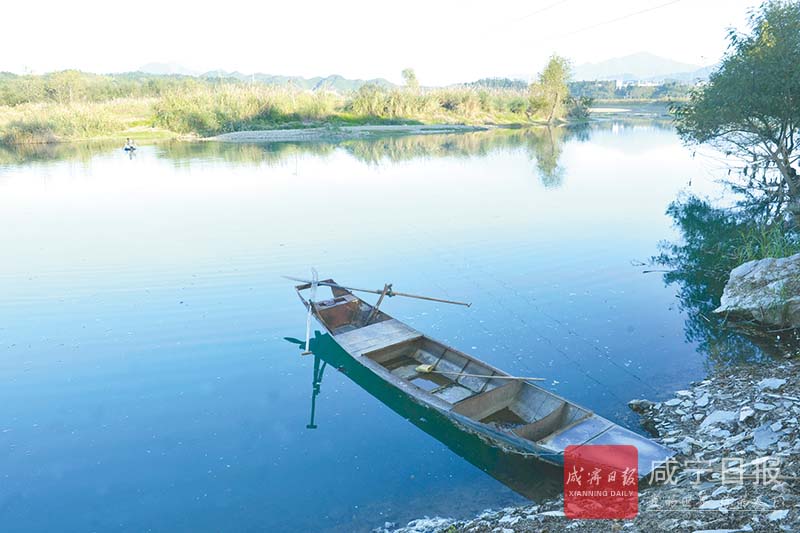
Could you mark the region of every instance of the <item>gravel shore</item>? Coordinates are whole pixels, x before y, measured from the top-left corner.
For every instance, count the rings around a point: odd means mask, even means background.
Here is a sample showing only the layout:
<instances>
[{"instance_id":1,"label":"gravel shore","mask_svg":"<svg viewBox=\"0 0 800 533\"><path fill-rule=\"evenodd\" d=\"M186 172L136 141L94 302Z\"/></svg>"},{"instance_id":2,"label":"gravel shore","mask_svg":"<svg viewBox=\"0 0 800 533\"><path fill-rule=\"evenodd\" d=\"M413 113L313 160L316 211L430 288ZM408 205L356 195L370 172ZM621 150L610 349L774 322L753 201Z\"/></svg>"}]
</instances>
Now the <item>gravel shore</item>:
<instances>
[{"instance_id":1,"label":"gravel shore","mask_svg":"<svg viewBox=\"0 0 800 533\"><path fill-rule=\"evenodd\" d=\"M658 403L635 399L629 406L642 416L643 425L656 435L656 440L679 453L666 482L640 489L638 516L631 520L569 520L564 516L562 499L522 507L488 511L471 520L460 521L439 517L415 520L403 527L388 523L374 530L381 533L483 533L552 532L566 530L578 532L604 532L611 531L642 532L661 531L711 533L800 531L800 384L800 364L794 359L727 369L676 393L673 399Z\"/></svg>"},{"instance_id":2,"label":"gravel shore","mask_svg":"<svg viewBox=\"0 0 800 533\"><path fill-rule=\"evenodd\" d=\"M367 138L371 136L388 135L410 135L456 133L478 131L483 131L490 128L483 126L455 125L377 125L373 126L354 126L309 128L274 130L244 131L228 133L206 139L224 142L299 142L334 141L346 139Z\"/></svg>"}]
</instances>

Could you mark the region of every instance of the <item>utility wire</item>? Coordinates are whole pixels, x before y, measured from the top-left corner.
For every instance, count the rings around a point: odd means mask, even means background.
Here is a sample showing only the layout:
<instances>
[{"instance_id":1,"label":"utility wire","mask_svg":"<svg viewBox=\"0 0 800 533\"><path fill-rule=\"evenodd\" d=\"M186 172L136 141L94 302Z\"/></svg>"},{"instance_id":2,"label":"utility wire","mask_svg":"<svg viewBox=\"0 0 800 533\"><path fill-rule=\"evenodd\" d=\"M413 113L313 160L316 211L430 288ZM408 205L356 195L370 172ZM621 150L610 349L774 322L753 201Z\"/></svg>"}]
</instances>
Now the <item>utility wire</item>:
<instances>
[{"instance_id":1,"label":"utility wire","mask_svg":"<svg viewBox=\"0 0 800 533\"><path fill-rule=\"evenodd\" d=\"M631 13L615 18L581 28L564 34L551 36L544 39L539 42L545 42L570 36L610 24L631 18L635 16L659 9L678 3L683 0L673 0L647 8Z\"/></svg>"},{"instance_id":2,"label":"utility wire","mask_svg":"<svg viewBox=\"0 0 800 533\"><path fill-rule=\"evenodd\" d=\"M523 20L546 11L557 6L567 2L568 0L560 0L558 1L543 7L542 8L523 16L516 19L512 22L517 22Z\"/></svg>"}]
</instances>

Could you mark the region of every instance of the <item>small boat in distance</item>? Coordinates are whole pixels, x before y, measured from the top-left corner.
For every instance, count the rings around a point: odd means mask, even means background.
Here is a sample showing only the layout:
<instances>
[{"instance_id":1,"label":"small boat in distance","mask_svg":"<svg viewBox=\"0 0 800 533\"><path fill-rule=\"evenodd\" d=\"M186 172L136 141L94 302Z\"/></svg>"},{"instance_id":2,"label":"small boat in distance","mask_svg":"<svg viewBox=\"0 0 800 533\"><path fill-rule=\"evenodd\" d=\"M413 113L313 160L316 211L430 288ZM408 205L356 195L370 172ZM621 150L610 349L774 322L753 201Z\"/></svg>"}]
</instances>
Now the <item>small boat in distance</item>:
<instances>
[{"instance_id":1,"label":"small boat in distance","mask_svg":"<svg viewBox=\"0 0 800 533\"><path fill-rule=\"evenodd\" d=\"M368 291L341 286L331 279L295 285L296 292L307 309L351 358L416 403L435 410L448 418L460 429L477 435L507 452L534 456L552 465L563 466L565 449L571 445L634 445L638 451L638 474L641 479L666 462L675 452L655 442L618 425L531 382L536 379L512 376L478 359L428 337L379 309L384 296L393 296L390 284L381 291ZM382 294L374 307L353 294L354 290ZM314 299L317 286L329 287L332 297L324 300ZM303 296L310 289L311 296Z\"/></svg>"}]
</instances>

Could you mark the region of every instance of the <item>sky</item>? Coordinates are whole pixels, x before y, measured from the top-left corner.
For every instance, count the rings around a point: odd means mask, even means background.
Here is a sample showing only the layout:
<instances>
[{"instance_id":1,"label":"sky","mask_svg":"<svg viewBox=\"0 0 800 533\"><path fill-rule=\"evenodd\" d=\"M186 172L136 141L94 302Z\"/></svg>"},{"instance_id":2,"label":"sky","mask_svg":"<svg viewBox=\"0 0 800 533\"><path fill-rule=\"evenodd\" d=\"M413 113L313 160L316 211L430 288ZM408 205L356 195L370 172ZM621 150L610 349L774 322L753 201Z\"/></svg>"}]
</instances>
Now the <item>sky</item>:
<instances>
[{"instance_id":1,"label":"sky","mask_svg":"<svg viewBox=\"0 0 800 533\"><path fill-rule=\"evenodd\" d=\"M0 23L0 71L40 73L71 68L100 73L132 71L150 62L173 63L201 72L218 69L305 76L339 74L349 78L384 78L400 83L402 68L414 68L422 85L440 85L474 80L483 77L514 77L527 79L540 70L552 52L565 56L577 65L644 52L699 66L716 63L725 51L727 28L745 29L747 11L761 2L749 0L506 0L301 1L285 2L230 0L223 2L192 2L156 0L136 0L123 4L97 0L6 2Z\"/></svg>"}]
</instances>

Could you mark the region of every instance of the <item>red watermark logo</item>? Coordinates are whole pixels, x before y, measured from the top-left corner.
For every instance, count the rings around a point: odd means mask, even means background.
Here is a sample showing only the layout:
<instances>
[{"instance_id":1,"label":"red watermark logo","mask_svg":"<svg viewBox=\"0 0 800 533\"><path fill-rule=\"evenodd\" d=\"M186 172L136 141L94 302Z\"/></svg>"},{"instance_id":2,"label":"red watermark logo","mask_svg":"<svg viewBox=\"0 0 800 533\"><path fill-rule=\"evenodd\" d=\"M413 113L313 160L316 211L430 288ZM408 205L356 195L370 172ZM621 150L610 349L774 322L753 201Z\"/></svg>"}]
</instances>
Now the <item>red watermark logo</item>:
<instances>
[{"instance_id":1,"label":"red watermark logo","mask_svg":"<svg viewBox=\"0 0 800 533\"><path fill-rule=\"evenodd\" d=\"M580 519L619 519L636 517L638 510L638 449L633 445L583 445L581 446L568 446L564 453L564 511L567 518Z\"/></svg>"}]
</instances>

